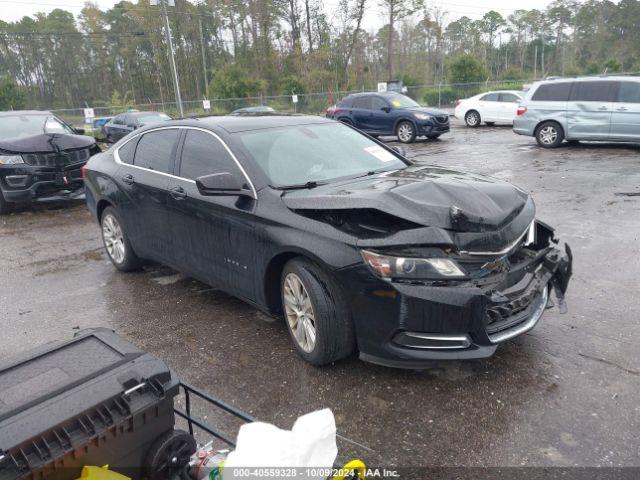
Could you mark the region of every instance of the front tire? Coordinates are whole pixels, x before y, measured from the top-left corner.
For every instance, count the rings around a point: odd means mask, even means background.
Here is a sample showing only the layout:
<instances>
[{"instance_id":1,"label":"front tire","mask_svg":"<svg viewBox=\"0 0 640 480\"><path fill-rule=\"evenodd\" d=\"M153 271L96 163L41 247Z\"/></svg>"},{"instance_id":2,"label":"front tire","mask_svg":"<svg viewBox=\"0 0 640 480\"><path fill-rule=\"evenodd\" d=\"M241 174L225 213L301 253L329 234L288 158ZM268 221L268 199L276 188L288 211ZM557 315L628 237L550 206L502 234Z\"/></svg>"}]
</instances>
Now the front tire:
<instances>
[{"instance_id":1,"label":"front tire","mask_svg":"<svg viewBox=\"0 0 640 480\"><path fill-rule=\"evenodd\" d=\"M107 207L103 212L100 220L102 232L103 243L108 256L112 263L118 270L126 272L137 270L141 267L142 263L138 256L135 253L127 237L122 223L115 209L111 207Z\"/></svg>"},{"instance_id":2,"label":"front tire","mask_svg":"<svg viewBox=\"0 0 640 480\"><path fill-rule=\"evenodd\" d=\"M436 134L432 135L427 135L427 138L431 140L434 140L439 138L440 136L440 134Z\"/></svg>"},{"instance_id":3,"label":"front tire","mask_svg":"<svg viewBox=\"0 0 640 480\"><path fill-rule=\"evenodd\" d=\"M557 122L547 121L540 124L536 130L535 135L537 141L539 145L545 148L556 148L561 144L564 138L564 132L561 126Z\"/></svg>"},{"instance_id":4,"label":"front tire","mask_svg":"<svg viewBox=\"0 0 640 480\"><path fill-rule=\"evenodd\" d=\"M294 258L285 265L281 278L281 293L284 317L295 347L301 357L308 362L318 366L327 364L349 356L355 350L355 337L349 309L343 294L333 279L315 264L303 258Z\"/></svg>"},{"instance_id":5,"label":"front tire","mask_svg":"<svg viewBox=\"0 0 640 480\"><path fill-rule=\"evenodd\" d=\"M398 140L402 143L411 143L415 140L416 136L416 129L412 122L407 121L403 121L398 124L396 129L396 133Z\"/></svg>"},{"instance_id":6,"label":"front tire","mask_svg":"<svg viewBox=\"0 0 640 480\"><path fill-rule=\"evenodd\" d=\"M481 118L479 112L478 112L474 110L470 110L472 111L468 111L465 115L465 122L469 128L476 128L480 126L481 122Z\"/></svg>"}]
</instances>

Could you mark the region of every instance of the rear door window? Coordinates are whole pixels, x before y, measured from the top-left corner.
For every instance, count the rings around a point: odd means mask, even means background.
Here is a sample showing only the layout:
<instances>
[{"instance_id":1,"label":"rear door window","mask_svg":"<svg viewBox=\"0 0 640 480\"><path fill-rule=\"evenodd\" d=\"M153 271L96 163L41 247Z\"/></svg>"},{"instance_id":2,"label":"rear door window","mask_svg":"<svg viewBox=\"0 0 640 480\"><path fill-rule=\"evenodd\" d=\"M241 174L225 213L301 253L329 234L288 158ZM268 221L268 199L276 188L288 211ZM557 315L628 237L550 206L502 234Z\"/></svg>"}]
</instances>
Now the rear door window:
<instances>
[{"instance_id":1,"label":"rear door window","mask_svg":"<svg viewBox=\"0 0 640 480\"><path fill-rule=\"evenodd\" d=\"M497 93L490 93L485 95L480 98L481 101L488 101L497 102L499 98L499 94Z\"/></svg>"},{"instance_id":2,"label":"rear door window","mask_svg":"<svg viewBox=\"0 0 640 480\"><path fill-rule=\"evenodd\" d=\"M182 150L179 176L186 179L194 180L199 177L211 174L227 172L236 175L242 175L237 165L222 143L217 138L210 134L199 130L192 130L187 130L186 136Z\"/></svg>"},{"instance_id":3,"label":"rear door window","mask_svg":"<svg viewBox=\"0 0 640 480\"><path fill-rule=\"evenodd\" d=\"M180 132L176 129L164 129L162 130L154 131L144 134L138 142L133 165L163 173L172 173L172 160L174 152L174 148Z\"/></svg>"},{"instance_id":4,"label":"rear door window","mask_svg":"<svg viewBox=\"0 0 640 480\"><path fill-rule=\"evenodd\" d=\"M624 81L619 83L617 99L617 102L626 103L640 103L640 82L626 82Z\"/></svg>"},{"instance_id":5,"label":"rear door window","mask_svg":"<svg viewBox=\"0 0 640 480\"><path fill-rule=\"evenodd\" d=\"M567 101L570 93L573 82L562 82L560 83L553 83L541 84L534 93L532 97L532 101Z\"/></svg>"},{"instance_id":6,"label":"rear door window","mask_svg":"<svg viewBox=\"0 0 640 480\"><path fill-rule=\"evenodd\" d=\"M572 89L570 97L570 101L587 102L610 102L614 101L616 82L610 81L583 81L579 82L575 82Z\"/></svg>"},{"instance_id":7,"label":"rear door window","mask_svg":"<svg viewBox=\"0 0 640 480\"><path fill-rule=\"evenodd\" d=\"M500 102L517 103L519 103L521 99L516 95L512 93L501 93L499 99Z\"/></svg>"},{"instance_id":8,"label":"rear door window","mask_svg":"<svg viewBox=\"0 0 640 480\"><path fill-rule=\"evenodd\" d=\"M137 138L132 139L134 140L129 141L119 148L117 152L121 162L128 164L133 164L135 151L137 142Z\"/></svg>"},{"instance_id":9,"label":"rear door window","mask_svg":"<svg viewBox=\"0 0 640 480\"><path fill-rule=\"evenodd\" d=\"M370 96L362 96L360 97L356 97L353 102L353 108L372 110L372 100Z\"/></svg>"}]
</instances>

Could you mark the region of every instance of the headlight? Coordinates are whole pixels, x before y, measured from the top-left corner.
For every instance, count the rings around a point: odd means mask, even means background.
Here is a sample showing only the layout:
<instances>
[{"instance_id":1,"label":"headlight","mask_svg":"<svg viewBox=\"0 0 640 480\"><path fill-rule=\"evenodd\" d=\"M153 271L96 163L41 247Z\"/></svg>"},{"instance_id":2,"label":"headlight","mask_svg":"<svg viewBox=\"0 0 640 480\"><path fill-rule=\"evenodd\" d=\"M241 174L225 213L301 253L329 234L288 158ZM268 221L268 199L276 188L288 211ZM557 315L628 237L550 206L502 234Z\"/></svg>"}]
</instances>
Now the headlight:
<instances>
[{"instance_id":1,"label":"headlight","mask_svg":"<svg viewBox=\"0 0 640 480\"><path fill-rule=\"evenodd\" d=\"M415 117L420 120L427 120L431 118L431 116L427 114L421 113L414 113Z\"/></svg>"},{"instance_id":2,"label":"headlight","mask_svg":"<svg viewBox=\"0 0 640 480\"><path fill-rule=\"evenodd\" d=\"M24 163L24 162L23 158L19 155L0 155L0 164L7 165L20 164Z\"/></svg>"},{"instance_id":3,"label":"headlight","mask_svg":"<svg viewBox=\"0 0 640 480\"><path fill-rule=\"evenodd\" d=\"M377 276L386 279L395 278L421 280L454 279L464 278L466 276L464 271L451 259L442 257L434 258L408 258L383 255L362 249L361 253L365 262Z\"/></svg>"}]
</instances>

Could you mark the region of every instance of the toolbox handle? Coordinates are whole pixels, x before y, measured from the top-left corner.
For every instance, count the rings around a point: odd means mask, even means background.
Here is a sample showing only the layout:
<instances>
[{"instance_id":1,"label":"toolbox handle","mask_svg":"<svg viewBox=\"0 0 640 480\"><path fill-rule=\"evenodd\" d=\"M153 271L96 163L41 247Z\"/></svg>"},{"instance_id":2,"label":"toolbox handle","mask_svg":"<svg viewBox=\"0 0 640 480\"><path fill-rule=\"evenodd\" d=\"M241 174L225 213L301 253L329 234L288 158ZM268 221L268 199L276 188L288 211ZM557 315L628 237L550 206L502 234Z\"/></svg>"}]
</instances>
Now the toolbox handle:
<instances>
[{"instance_id":1,"label":"toolbox handle","mask_svg":"<svg viewBox=\"0 0 640 480\"><path fill-rule=\"evenodd\" d=\"M142 382L135 386L128 389L123 392L123 396L127 397L131 394L145 386L147 382L145 381L146 382Z\"/></svg>"}]
</instances>

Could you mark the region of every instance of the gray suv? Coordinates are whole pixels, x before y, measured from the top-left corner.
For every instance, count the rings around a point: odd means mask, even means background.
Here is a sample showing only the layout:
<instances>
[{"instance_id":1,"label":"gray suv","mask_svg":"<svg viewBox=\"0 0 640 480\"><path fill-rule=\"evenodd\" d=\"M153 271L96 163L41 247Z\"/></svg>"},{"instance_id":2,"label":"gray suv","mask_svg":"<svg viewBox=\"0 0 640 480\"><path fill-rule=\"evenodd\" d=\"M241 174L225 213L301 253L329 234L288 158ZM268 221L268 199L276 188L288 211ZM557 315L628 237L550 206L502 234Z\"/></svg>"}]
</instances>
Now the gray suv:
<instances>
[{"instance_id":1,"label":"gray suv","mask_svg":"<svg viewBox=\"0 0 640 480\"><path fill-rule=\"evenodd\" d=\"M570 142L585 140L627 142L640 142L640 77L605 76L601 77L565 78L536 82L525 95L519 107L513 123L514 132L522 135L535 136L538 143L543 147L550 148L559 146L565 139Z\"/></svg>"}]
</instances>

